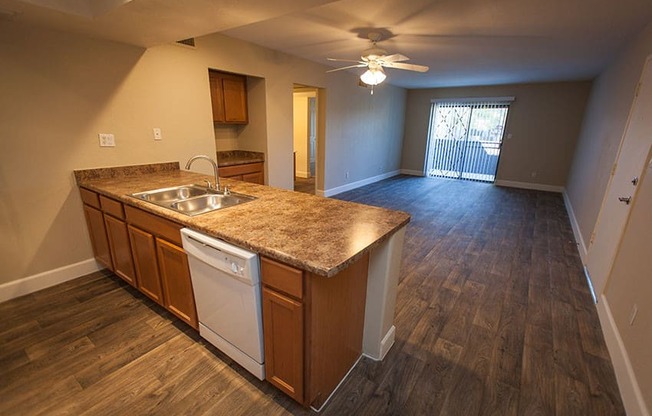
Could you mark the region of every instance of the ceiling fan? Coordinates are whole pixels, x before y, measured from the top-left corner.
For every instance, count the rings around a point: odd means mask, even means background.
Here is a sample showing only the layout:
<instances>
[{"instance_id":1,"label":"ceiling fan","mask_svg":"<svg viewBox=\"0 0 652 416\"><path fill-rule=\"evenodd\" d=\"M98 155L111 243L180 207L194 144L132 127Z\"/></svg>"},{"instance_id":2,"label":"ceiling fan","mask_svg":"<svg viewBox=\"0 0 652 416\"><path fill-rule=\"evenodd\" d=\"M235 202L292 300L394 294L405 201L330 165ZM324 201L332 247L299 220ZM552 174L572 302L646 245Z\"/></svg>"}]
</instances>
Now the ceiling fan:
<instances>
[{"instance_id":1,"label":"ceiling fan","mask_svg":"<svg viewBox=\"0 0 652 416\"><path fill-rule=\"evenodd\" d=\"M381 40L382 36L380 32L370 32L367 36L372 44L371 48L364 50L361 56L361 60L352 60L332 58L326 58L330 61L343 62L353 62L357 64L334 69L326 72L332 72L354 68L359 68L368 67L367 71L360 76L361 81L368 85L374 86L379 84L385 80L386 76L383 68L389 68L406 70L420 72L427 72L430 68L427 66L403 63L410 59L402 54L398 54L387 55L387 51L376 45Z\"/></svg>"}]
</instances>

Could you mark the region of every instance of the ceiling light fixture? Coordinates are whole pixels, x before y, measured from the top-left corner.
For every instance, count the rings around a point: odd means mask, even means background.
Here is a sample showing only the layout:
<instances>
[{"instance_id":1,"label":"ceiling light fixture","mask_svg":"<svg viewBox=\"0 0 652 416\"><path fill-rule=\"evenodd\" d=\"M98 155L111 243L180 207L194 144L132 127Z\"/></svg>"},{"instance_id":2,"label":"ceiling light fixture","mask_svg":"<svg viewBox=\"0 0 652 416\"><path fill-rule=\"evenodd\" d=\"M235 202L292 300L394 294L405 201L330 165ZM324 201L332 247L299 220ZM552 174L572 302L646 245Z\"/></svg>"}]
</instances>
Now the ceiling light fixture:
<instances>
[{"instance_id":1,"label":"ceiling light fixture","mask_svg":"<svg viewBox=\"0 0 652 416\"><path fill-rule=\"evenodd\" d=\"M361 81L368 85L374 86L380 84L387 78L381 66L379 65L373 65L371 62L368 70L363 73L360 77Z\"/></svg>"}]
</instances>

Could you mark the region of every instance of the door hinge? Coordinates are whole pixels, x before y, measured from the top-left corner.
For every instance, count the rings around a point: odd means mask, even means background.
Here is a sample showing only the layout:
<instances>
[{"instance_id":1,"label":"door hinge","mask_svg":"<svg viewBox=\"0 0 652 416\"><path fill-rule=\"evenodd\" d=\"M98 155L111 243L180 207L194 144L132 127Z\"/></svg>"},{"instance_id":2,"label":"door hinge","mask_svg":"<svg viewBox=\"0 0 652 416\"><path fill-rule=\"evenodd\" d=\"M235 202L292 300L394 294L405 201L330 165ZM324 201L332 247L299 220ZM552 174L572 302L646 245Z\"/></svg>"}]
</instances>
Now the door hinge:
<instances>
[{"instance_id":1,"label":"door hinge","mask_svg":"<svg viewBox=\"0 0 652 416\"><path fill-rule=\"evenodd\" d=\"M635 93L635 97L638 97L639 95L642 83L640 81L637 85Z\"/></svg>"},{"instance_id":2,"label":"door hinge","mask_svg":"<svg viewBox=\"0 0 652 416\"><path fill-rule=\"evenodd\" d=\"M612 176L616 174L615 173L617 168L617 162L613 164L610 175Z\"/></svg>"},{"instance_id":3,"label":"door hinge","mask_svg":"<svg viewBox=\"0 0 652 416\"><path fill-rule=\"evenodd\" d=\"M590 239L589 246L593 244L595 239L595 232L592 232Z\"/></svg>"}]
</instances>

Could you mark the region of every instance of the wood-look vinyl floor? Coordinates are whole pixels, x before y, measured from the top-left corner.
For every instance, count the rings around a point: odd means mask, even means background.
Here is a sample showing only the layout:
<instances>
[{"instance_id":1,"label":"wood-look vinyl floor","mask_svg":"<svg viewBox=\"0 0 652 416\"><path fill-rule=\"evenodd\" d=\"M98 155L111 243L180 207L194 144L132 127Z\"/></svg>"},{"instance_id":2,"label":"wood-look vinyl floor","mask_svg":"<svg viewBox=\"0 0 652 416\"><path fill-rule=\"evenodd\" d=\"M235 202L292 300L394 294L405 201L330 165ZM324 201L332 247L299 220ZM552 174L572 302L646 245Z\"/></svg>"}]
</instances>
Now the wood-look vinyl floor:
<instances>
[{"instance_id":1,"label":"wood-look vinyl floor","mask_svg":"<svg viewBox=\"0 0 652 416\"><path fill-rule=\"evenodd\" d=\"M328 415L624 415L623 407L595 311L560 194L502 188L480 183L440 179L396 177L337 196L342 199L405 210L412 214L405 241L396 312L396 343L382 363L363 358L321 413ZM98 272L0 305L0 414L31 415L116 415L125 414L198 415L311 414L265 382L255 379L183 324L111 274Z\"/></svg>"}]
</instances>

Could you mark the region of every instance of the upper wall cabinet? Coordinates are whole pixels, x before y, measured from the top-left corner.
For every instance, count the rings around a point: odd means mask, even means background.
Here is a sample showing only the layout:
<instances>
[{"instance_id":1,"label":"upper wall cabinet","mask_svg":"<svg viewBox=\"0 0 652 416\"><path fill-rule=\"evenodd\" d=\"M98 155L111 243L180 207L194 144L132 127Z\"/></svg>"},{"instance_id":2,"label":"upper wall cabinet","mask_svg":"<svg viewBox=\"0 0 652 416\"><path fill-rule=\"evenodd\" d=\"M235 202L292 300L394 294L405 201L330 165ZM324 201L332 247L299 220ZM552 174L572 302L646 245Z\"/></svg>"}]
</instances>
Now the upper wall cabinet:
<instances>
[{"instance_id":1,"label":"upper wall cabinet","mask_svg":"<svg viewBox=\"0 0 652 416\"><path fill-rule=\"evenodd\" d=\"M248 118L246 84L246 78L245 76L209 70L209 75L211 96L213 115L213 122L222 124L248 124Z\"/></svg>"}]
</instances>

